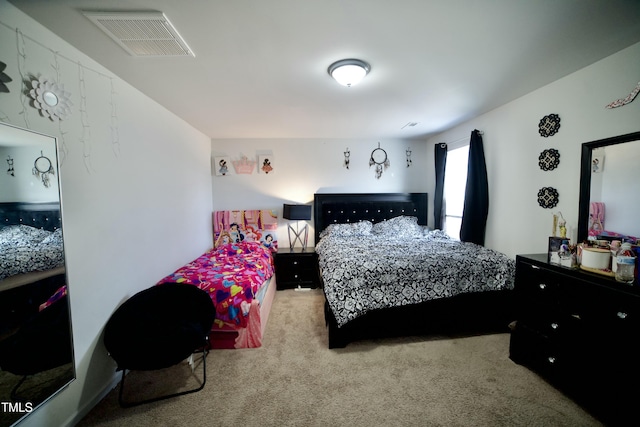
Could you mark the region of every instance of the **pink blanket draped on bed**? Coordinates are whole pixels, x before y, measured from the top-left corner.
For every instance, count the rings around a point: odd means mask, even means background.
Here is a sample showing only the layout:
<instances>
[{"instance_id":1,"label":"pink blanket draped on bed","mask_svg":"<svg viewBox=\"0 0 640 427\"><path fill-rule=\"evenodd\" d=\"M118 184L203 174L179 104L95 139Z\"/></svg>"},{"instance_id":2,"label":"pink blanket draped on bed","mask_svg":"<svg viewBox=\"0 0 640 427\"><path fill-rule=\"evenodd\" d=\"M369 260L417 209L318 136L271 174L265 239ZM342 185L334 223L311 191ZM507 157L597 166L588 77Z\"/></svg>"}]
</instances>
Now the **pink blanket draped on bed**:
<instances>
[{"instance_id":1,"label":"pink blanket draped on bed","mask_svg":"<svg viewBox=\"0 0 640 427\"><path fill-rule=\"evenodd\" d=\"M234 330L247 327L247 319L256 295L262 284L272 276L274 272L271 250L257 242L240 242L222 245L208 251L193 261L177 270L163 279L159 283L169 282L189 284L194 285L208 292L212 299L216 308L216 317L213 330Z\"/></svg>"}]
</instances>

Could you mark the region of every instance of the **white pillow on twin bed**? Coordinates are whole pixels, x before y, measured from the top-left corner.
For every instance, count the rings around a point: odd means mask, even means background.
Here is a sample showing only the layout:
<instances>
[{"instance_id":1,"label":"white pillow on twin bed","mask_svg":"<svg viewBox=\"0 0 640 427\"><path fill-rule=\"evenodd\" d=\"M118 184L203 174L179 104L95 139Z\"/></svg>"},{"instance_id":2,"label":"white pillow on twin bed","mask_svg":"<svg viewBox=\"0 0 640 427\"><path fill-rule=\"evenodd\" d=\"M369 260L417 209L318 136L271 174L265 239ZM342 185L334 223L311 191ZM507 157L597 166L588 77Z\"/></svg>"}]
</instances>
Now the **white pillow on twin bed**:
<instances>
[{"instance_id":1,"label":"white pillow on twin bed","mask_svg":"<svg viewBox=\"0 0 640 427\"><path fill-rule=\"evenodd\" d=\"M370 221L361 221L354 223L331 224L324 230L320 233L320 238L330 235L340 237L352 237L370 235L372 231L373 225Z\"/></svg>"},{"instance_id":2,"label":"white pillow on twin bed","mask_svg":"<svg viewBox=\"0 0 640 427\"><path fill-rule=\"evenodd\" d=\"M419 225L417 217L409 216L399 216L374 224L373 227L373 233L378 235L405 239L418 237L422 237L424 233L422 226Z\"/></svg>"}]
</instances>

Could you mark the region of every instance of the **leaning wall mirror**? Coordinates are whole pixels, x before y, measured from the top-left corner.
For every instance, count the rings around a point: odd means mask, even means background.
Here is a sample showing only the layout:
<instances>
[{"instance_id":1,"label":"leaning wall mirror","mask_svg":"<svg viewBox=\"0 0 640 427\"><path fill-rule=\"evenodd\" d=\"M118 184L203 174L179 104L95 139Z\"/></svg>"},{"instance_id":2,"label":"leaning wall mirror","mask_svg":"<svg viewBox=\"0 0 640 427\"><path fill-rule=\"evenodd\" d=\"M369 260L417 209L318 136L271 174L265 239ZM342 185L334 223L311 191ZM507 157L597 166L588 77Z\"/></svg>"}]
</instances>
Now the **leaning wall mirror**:
<instances>
[{"instance_id":1,"label":"leaning wall mirror","mask_svg":"<svg viewBox=\"0 0 640 427\"><path fill-rule=\"evenodd\" d=\"M0 122L0 156L7 172L0 174L0 403L0 426L7 426L18 422L75 379L75 371L64 250L56 138L55 138Z\"/></svg>"},{"instance_id":2,"label":"leaning wall mirror","mask_svg":"<svg viewBox=\"0 0 640 427\"><path fill-rule=\"evenodd\" d=\"M640 131L582 144L579 214L578 221L578 242L590 238L640 238L640 224L637 219L640 208L637 186L637 168L640 163Z\"/></svg>"}]
</instances>

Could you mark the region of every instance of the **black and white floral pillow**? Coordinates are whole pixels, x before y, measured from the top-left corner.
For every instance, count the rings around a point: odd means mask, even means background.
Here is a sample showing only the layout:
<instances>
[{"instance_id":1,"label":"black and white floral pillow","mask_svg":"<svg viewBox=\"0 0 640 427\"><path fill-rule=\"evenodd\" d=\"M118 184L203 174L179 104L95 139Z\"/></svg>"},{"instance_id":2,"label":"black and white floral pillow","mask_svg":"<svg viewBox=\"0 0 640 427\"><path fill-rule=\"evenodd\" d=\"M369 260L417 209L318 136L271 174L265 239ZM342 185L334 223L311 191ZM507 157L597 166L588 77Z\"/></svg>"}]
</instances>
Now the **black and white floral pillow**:
<instances>
[{"instance_id":1,"label":"black and white floral pillow","mask_svg":"<svg viewBox=\"0 0 640 427\"><path fill-rule=\"evenodd\" d=\"M374 224L373 227L373 233L383 237L393 237L403 239L411 239L417 237L422 237L424 232L422 227L417 222L417 217L407 216L399 216Z\"/></svg>"}]
</instances>

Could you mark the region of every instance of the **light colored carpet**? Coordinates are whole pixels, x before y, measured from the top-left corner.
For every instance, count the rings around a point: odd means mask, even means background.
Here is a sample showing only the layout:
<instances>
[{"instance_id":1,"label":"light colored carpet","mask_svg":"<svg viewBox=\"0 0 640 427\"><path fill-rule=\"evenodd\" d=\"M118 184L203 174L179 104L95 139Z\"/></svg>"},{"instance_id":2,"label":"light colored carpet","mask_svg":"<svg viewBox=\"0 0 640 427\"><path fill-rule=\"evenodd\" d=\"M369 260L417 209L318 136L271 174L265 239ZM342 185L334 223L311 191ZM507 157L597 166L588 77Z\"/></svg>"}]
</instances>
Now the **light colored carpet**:
<instances>
[{"instance_id":1,"label":"light colored carpet","mask_svg":"<svg viewBox=\"0 0 640 427\"><path fill-rule=\"evenodd\" d=\"M262 348L238 350L214 350L207 356L207 384L201 392L127 409L119 408L116 388L80 422L80 426L301 426L560 426L596 426L601 424L568 398L527 369L512 362L508 357L509 333L450 339L409 338L368 341L349 344L345 349L329 350L323 314L323 297L321 291L301 292L277 291ZM195 369L195 378L185 363L165 370L150 372L133 372L127 375L127 389L136 398L192 386L202 370Z\"/></svg>"}]
</instances>

